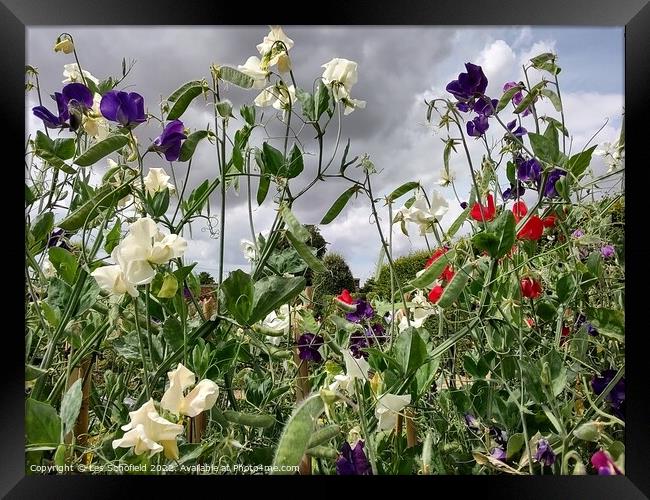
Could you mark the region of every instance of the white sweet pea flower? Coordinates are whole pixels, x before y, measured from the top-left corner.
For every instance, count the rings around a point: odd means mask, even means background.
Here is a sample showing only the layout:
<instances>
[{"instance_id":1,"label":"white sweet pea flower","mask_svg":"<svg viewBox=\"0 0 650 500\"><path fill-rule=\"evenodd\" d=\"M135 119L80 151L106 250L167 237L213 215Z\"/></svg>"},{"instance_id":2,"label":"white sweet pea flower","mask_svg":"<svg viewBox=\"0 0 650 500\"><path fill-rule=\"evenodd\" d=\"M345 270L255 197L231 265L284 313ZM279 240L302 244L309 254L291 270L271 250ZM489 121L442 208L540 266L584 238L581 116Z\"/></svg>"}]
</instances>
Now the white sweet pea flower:
<instances>
[{"instance_id":1,"label":"white sweet pea flower","mask_svg":"<svg viewBox=\"0 0 650 500\"><path fill-rule=\"evenodd\" d=\"M455 180L455 173L451 171L447 170L442 170L440 175L440 179L437 182L437 184L443 187L447 187L448 186Z\"/></svg>"},{"instance_id":2,"label":"white sweet pea flower","mask_svg":"<svg viewBox=\"0 0 650 500\"><path fill-rule=\"evenodd\" d=\"M169 182L170 177L163 168L150 168L147 175L144 178L144 185L147 191L151 196L158 192L168 189L172 194L175 190L175 186Z\"/></svg>"},{"instance_id":3,"label":"white sweet pea flower","mask_svg":"<svg viewBox=\"0 0 650 500\"><path fill-rule=\"evenodd\" d=\"M176 437L184 432L183 426L168 421L159 415L155 407L153 399L151 399L136 411L129 413L131 422L121 427L123 431L127 431L121 439L117 439L112 442L113 449L120 447L127 448L134 447L134 454L139 455L148 451L150 456L163 451L168 459L179 459Z\"/></svg>"},{"instance_id":4,"label":"white sweet pea flower","mask_svg":"<svg viewBox=\"0 0 650 500\"><path fill-rule=\"evenodd\" d=\"M415 223L420 227L420 234L425 234L433 231L432 226L436 220L440 220L448 210L449 206L447 201L438 191L434 190L430 200L430 205L421 193L418 193L414 202L408 209L404 207L398 211L398 215L403 221Z\"/></svg>"},{"instance_id":5,"label":"white sweet pea flower","mask_svg":"<svg viewBox=\"0 0 650 500\"><path fill-rule=\"evenodd\" d=\"M409 403L410 405L411 398L410 394L404 395L398 395L386 393L381 396L378 399L375 411L375 415L379 421L378 426L380 430L390 430L396 425L398 415Z\"/></svg>"},{"instance_id":6,"label":"white sweet pea flower","mask_svg":"<svg viewBox=\"0 0 650 500\"><path fill-rule=\"evenodd\" d=\"M269 33L257 47L258 51L262 55L261 68L265 70L277 64L279 72L288 72L291 67L288 51L294 46L294 41L287 37L280 26L272 26Z\"/></svg>"},{"instance_id":7,"label":"white sweet pea flower","mask_svg":"<svg viewBox=\"0 0 650 500\"><path fill-rule=\"evenodd\" d=\"M57 42L54 47L54 52L61 52L65 54L71 54L74 50L74 45L72 41L69 37L65 36L57 40Z\"/></svg>"},{"instance_id":8,"label":"white sweet pea flower","mask_svg":"<svg viewBox=\"0 0 650 500\"><path fill-rule=\"evenodd\" d=\"M353 99L350 94L351 88L357 83L357 71L358 65L356 62L341 58L335 58L321 66L325 69L323 73L322 78L324 84L331 87L334 98L337 102L342 102L344 106L344 115L348 115L356 109L362 109L366 107L366 102L361 100Z\"/></svg>"},{"instance_id":9,"label":"white sweet pea flower","mask_svg":"<svg viewBox=\"0 0 650 500\"><path fill-rule=\"evenodd\" d=\"M57 273L56 270L50 260L49 257L46 256L41 267L41 269L45 278L50 278L55 277Z\"/></svg>"},{"instance_id":10,"label":"white sweet pea flower","mask_svg":"<svg viewBox=\"0 0 650 500\"><path fill-rule=\"evenodd\" d=\"M624 147L621 143L620 138L613 143L607 142L602 143L594 152L594 155L603 157L603 160L608 167L607 174L620 169L624 166Z\"/></svg>"},{"instance_id":11,"label":"white sweet pea flower","mask_svg":"<svg viewBox=\"0 0 650 500\"><path fill-rule=\"evenodd\" d=\"M344 115L348 115L357 109L364 109L366 106L366 101L355 99L348 98L344 98L340 101L344 104Z\"/></svg>"},{"instance_id":12,"label":"white sweet pea flower","mask_svg":"<svg viewBox=\"0 0 650 500\"><path fill-rule=\"evenodd\" d=\"M76 82L83 83L83 81L79 67L77 63L64 64L64 68L63 75L65 78L61 83L67 83ZM99 84L99 80L86 70L83 70L83 76L88 80L92 81L97 85Z\"/></svg>"},{"instance_id":13,"label":"white sweet pea flower","mask_svg":"<svg viewBox=\"0 0 650 500\"><path fill-rule=\"evenodd\" d=\"M184 391L195 383L196 378L194 373L179 363L176 370L168 372L168 376L170 383L169 387L161 399L161 407L176 415L183 415L194 417L204 411L211 409L216 402L219 392L218 386L212 380L206 379L202 380L184 397Z\"/></svg>"},{"instance_id":14,"label":"white sweet pea flower","mask_svg":"<svg viewBox=\"0 0 650 500\"><path fill-rule=\"evenodd\" d=\"M265 87L270 72L261 68L261 60L255 56L249 57L244 65L238 65L237 69L241 72L251 77L254 81L252 88L261 89Z\"/></svg>"},{"instance_id":15,"label":"white sweet pea flower","mask_svg":"<svg viewBox=\"0 0 650 500\"><path fill-rule=\"evenodd\" d=\"M286 113L291 108L295 107L297 101L294 84L288 87L286 87L280 84L278 84L265 88L254 100L254 104L259 107L266 107L272 105L275 109L282 110Z\"/></svg>"},{"instance_id":16,"label":"white sweet pea flower","mask_svg":"<svg viewBox=\"0 0 650 500\"><path fill-rule=\"evenodd\" d=\"M329 389L334 391L339 390L347 391L349 389L350 385L354 383L354 379L359 379L363 382L369 379L369 373L370 367L367 361L363 357L358 359L353 356L351 350L344 350L342 352L346 367L346 374L344 375L339 374L334 377L334 382L329 385Z\"/></svg>"},{"instance_id":17,"label":"white sweet pea flower","mask_svg":"<svg viewBox=\"0 0 650 500\"><path fill-rule=\"evenodd\" d=\"M139 293L133 284L127 280L120 266L121 265L110 265L98 268L91 273L97 282L100 288L116 296L121 296L125 293L129 293L132 297L137 297Z\"/></svg>"},{"instance_id":18,"label":"white sweet pea flower","mask_svg":"<svg viewBox=\"0 0 650 500\"><path fill-rule=\"evenodd\" d=\"M411 300L413 307L408 310L412 313L412 318L410 322L410 326L416 328L421 328L428 317L432 316L436 311L436 307L431 304L421 290L417 290L414 296ZM400 332L406 330L409 326L406 315L400 313L400 320L398 326Z\"/></svg>"},{"instance_id":19,"label":"white sweet pea flower","mask_svg":"<svg viewBox=\"0 0 650 500\"><path fill-rule=\"evenodd\" d=\"M266 336L266 340L271 344L275 346L279 346L281 339L281 334L288 334L290 326L290 316L288 304L283 304L277 312L273 311L267 315L265 319L262 322L262 326L263 330L269 330L277 334L273 336L269 335Z\"/></svg>"},{"instance_id":20,"label":"white sweet pea flower","mask_svg":"<svg viewBox=\"0 0 650 500\"><path fill-rule=\"evenodd\" d=\"M108 121L102 116L100 109L101 95L95 92L94 96L92 110L87 114L83 116L82 122L82 126L85 132L90 136L100 141L106 138L109 134L110 130Z\"/></svg>"},{"instance_id":21,"label":"white sweet pea flower","mask_svg":"<svg viewBox=\"0 0 650 500\"><path fill-rule=\"evenodd\" d=\"M251 241L246 239L242 239L240 243L240 247L244 253L244 257L250 262L252 262L256 259L257 253L255 244Z\"/></svg>"}]
</instances>

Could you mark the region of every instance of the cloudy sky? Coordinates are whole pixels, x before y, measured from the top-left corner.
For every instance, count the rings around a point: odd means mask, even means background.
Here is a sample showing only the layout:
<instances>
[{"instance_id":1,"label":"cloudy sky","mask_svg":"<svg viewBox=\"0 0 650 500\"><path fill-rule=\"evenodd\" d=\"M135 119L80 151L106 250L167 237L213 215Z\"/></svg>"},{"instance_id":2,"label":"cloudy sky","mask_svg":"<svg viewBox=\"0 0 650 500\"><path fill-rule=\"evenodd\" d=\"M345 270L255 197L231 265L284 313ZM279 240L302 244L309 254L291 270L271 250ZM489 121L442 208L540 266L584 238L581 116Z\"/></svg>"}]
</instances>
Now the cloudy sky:
<instances>
[{"instance_id":1,"label":"cloudy sky","mask_svg":"<svg viewBox=\"0 0 650 500\"><path fill-rule=\"evenodd\" d=\"M489 80L488 95L499 98L503 82L523 80L521 65L534 55L547 51L557 52L562 70L559 76L572 152L580 151L598 129L604 127L594 142L615 141L620 129L624 87L624 47L623 28L447 27L283 27L295 44L290 53L298 87L311 88L313 80L322 74L321 65L335 57L351 59L359 63L358 82L352 90L353 97L367 101L367 107L343 118L341 136L343 145L350 138L350 157L368 153L380 174L375 176L373 189L378 197L387 194L405 181L420 180L430 193L436 187L449 201L450 208L442 222L448 226L461 210L451 188L441 188L435 184L440 176L444 134L426 122L425 99L450 96L443 89L470 62L481 65ZM61 89L63 65L74 61L72 55L55 54L52 49L56 37L64 31L73 34L82 67L100 79L120 74L122 57L137 62L122 88L144 95L146 106L158 115L158 102L188 80L208 78L211 63L241 65L250 55L258 55L255 47L268 32L268 27L66 27L28 27L27 62L38 69L44 97ZM356 277L363 281L373 273L379 249L379 241L367 201L360 198L349 204L336 221L320 228L331 250L344 254ZM227 195L226 249L224 258L227 270L248 267L239 247L241 238L250 238L245 184L240 191ZM293 209L302 223L318 223L333 201L348 187L345 183L331 180L320 184L297 201ZM219 241L203 218L194 224L186 260L199 262L197 268L217 275ZM218 174L214 150L206 142L197 148L187 191ZM189 129L203 128L212 121L210 106L199 97L181 118ZM425 246L415 226L410 228L411 239L402 235L397 226L394 238L395 254L402 255ZM462 155L451 156L459 198L466 199L469 192L469 171ZM261 208L254 205L254 222L257 233L268 230L275 215L268 200ZM257 91L227 88L226 95L236 106L253 101ZM135 129L141 145L160 134L154 122ZM318 150L311 131L306 129L298 136L308 155ZM307 156L303 184L314 176L316 154ZM145 157L145 167L163 167L169 171L169 164L152 154ZM27 112L27 131L34 134L42 125ZM185 162L173 166L179 185L186 171ZM218 214L219 195L216 191L211 198L212 215ZM469 148L480 161L481 144L473 140ZM26 101L26 108L36 105L36 96L30 93ZM326 159L333 153L332 140L325 143ZM549 103L540 103L541 111L553 113ZM335 120L328 131L330 137L337 135ZM253 144L261 145L262 133L253 136ZM388 228L387 212L382 212L384 230ZM104 167L99 165L94 173L99 180ZM273 116L272 108L265 108L265 119ZM281 139L270 141L280 147ZM531 75L536 82L542 75Z\"/></svg>"}]
</instances>

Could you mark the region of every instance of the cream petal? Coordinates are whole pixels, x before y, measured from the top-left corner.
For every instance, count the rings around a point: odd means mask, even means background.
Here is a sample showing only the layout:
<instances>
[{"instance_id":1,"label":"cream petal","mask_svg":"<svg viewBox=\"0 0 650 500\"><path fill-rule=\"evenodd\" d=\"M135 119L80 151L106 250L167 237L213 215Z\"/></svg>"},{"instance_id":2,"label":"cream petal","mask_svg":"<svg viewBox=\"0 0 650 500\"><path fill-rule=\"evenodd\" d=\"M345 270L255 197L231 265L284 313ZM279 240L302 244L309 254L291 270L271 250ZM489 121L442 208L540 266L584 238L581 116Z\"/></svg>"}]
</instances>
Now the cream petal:
<instances>
[{"instance_id":1,"label":"cream petal","mask_svg":"<svg viewBox=\"0 0 650 500\"><path fill-rule=\"evenodd\" d=\"M185 398L183 406L183 413L188 416L194 417L204 411L211 409L215 404L219 394L219 390L217 384L207 378L199 382Z\"/></svg>"},{"instance_id":2,"label":"cream petal","mask_svg":"<svg viewBox=\"0 0 650 500\"><path fill-rule=\"evenodd\" d=\"M368 379L368 373L370 369L370 365L368 363L363 357L358 359L353 356L350 350L345 350L342 352L346 368L346 375L352 379L358 378L364 381Z\"/></svg>"}]
</instances>

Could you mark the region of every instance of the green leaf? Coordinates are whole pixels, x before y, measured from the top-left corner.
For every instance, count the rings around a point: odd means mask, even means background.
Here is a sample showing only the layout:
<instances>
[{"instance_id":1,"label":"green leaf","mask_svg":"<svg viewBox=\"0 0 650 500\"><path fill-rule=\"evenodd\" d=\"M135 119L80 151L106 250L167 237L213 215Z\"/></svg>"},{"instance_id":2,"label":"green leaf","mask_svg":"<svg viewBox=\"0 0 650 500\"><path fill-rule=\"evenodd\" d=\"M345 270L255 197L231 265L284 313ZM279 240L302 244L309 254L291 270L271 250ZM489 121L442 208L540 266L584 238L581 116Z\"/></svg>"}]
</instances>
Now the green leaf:
<instances>
[{"instance_id":1,"label":"green leaf","mask_svg":"<svg viewBox=\"0 0 650 500\"><path fill-rule=\"evenodd\" d=\"M590 164L593 152L597 146L593 146L588 149L576 154L571 156L568 160L566 165L566 169L578 178L584 173Z\"/></svg>"},{"instance_id":2,"label":"green leaf","mask_svg":"<svg viewBox=\"0 0 650 500\"><path fill-rule=\"evenodd\" d=\"M97 300L99 296L100 290L99 286L95 279L86 279L81 292L79 302L75 313L77 316L81 314L90 308Z\"/></svg>"},{"instance_id":3,"label":"green leaf","mask_svg":"<svg viewBox=\"0 0 650 500\"><path fill-rule=\"evenodd\" d=\"M283 304L288 303L296 298L305 288L305 279L302 277L283 277L274 275L261 279L254 284L254 295L252 309L248 322L252 324L265 318L270 312L275 310Z\"/></svg>"},{"instance_id":4,"label":"green leaf","mask_svg":"<svg viewBox=\"0 0 650 500\"><path fill-rule=\"evenodd\" d=\"M558 279L556 287L556 291L559 301L563 302L567 301L575 290L576 286L575 277L571 274L567 274Z\"/></svg>"},{"instance_id":5,"label":"green leaf","mask_svg":"<svg viewBox=\"0 0 650 500\"><path fill-rule=\"evenodd\" d=\"M31 445L46 446L54 449L60 443L61 435L61 421L55 409L49 404L30 398L25 401L25 431L27 443Z\"/></svg>"},{"instance_id":6,"label":"green leaf","mask_svg":"<svg viewBox=\"0 0 650 500\"><path fill-rule=\"evenodd\" d=\"M252 127L255 125L255 121L256 111L254 106L243 105L240 109L240 114L244 119L246 123Z\"/></svg>"},{"instance_id":7,"label":"green leaf","mask_svg":"<svg viewBox=\"0 0 650 500\"><path fill-rule=\"evenodd\" d=\"M193 82L190 82L177 89L167 100L174 103L173 104L167 115L166 120L174 120L178 118L183 114L194 99L203 93L206 87L204 82L200 81ZM175 99L172 101L172 95Z\"/></svg>"},{"instance_id":8,"label":"green leaf","mask_svg":"<svg viewBox=\"0 0 650 500\"><path fill-rule=\"evenodd\" d=\"M253 308L254 288L249 275L241 270L234 270L222 284L221 288L224 296L224 303L227 309L240 324L245 325L247 324Z\"/></svg>"},{"instance_id":9,"label":"green leaf","mask_svg":"<svg viewBox=\"0 0 650 500\"><path fill-rule=\"evenodd\" d=\"M73 428L81 407L82 401L82 379L78 378L71 386L63 397L61 405L60 416L63 428L63 433L65 437Z\"/></svg>"},{"instance_id":10,"label":"green leaf","mask_svg":"<svg viewBox=\"0 0 650 500\"><path fill-rule=\"evenodd\" d=\"M51 247L48 251L48 256L50 261L62 279L69 284L72 285L78 268L78 262L74 255L64 248L56 247Z\"/></svg>"},{"instance_id":11,"label":"green leaf","mask_svg":"<svg viewBox=\"0 0 650 500\"><path fill-rule=\"evenodd\" d=\"M65 139L60 138L53 141L53 147L52 152L58 157L63 160L67 160L73 157L75 152L75 141L73 138L69 138Z\"/></svg>"},{"instance_id":12,"label":"green leaf","mask_svg":"<svg viewBox=\"0 0 650 500\"><path fill-rule=\"evenodd\" d=\"M295 178L302 172L304 168L303 157L302 153L295 143L290 152L289 158L289 162L283 169L284 177L290 178Z\"/></svg>"},{"instance_id":13,"label":"green leaf","mask_svg":"<svg viewBox=\"0 0 650 500\"><path fill-rule=\"evenodd\" d=\"M517 86L511 88L504 92L497 105L496 109L496 113L498 113L505 108L512 99L514 95L522 90L521 86Z\"/></svg>"},{"instance_id":14,"label":"green leaf","mask_svg":"<svg viewBox=\"0 0 650 500\"><path fill-rule=\"evenodd\" d=\"M587 315L591 324L597 329L600 334L610 337L620 341L624 341L625 329L624 313L620 310L604 308L598 308L596 309L589 309Z\"/></svg>"},{"instance_id":15,"label":"green leaf","mask_svg":"<svg viewBox=\"0 0 650 500\"><path fill-rule=\"evenodd\" d=\"M112 135L92 146L81 155L75 159L74 163L82 167L90 166L113 152L122 148L129 142L129 137L122 135Z\"/></svg>"},{"instance_id":16,"label":"green leaf","mask_svg":"<svg viewBox=\"0 0 650 500\"><path fill-rule=\"evenodd\" d=\"M322 80L320 80L314 96L315 120L318 120L322 114L328 109L329 101L329 90L327 86L325 86Z\"/></svg>"},{"instance_id":17,"label":"green leaf","mask_svg":"<svg viewBox=\"0 0 650 500\"><path fill-rule=\"evenodd\" d=\"M54 167L63 171L66 173L72 174L76 173L76 170L62 160L51 151L39 149L35 149L35 154L50 164Z\"/></svg>"},{"instance_id":18,"label":"green leaf","mask_svg":"<svg viewBox=\"0 0 650 500\"><path fill-rule=\"evenodd\" d=\"M148 192L147 195L146 204L147 212L154 217L160 217L165 214L169 206L170 196L169 189L163 189L162 191L158 191L152 197Z\"/></svg>"},{"instance_id":19,"label":"green leaf","mask_svg":"<svg viewBox=\"0 0 650 500\"><path fill-rule=\"evenodd\" d=\"M292 471L286 470L290 467L298 466L307 448L309 440L314 431L315 424L318 418L324 410L324 402L318 393L311 395L302 401L297 407L287 422L280 438L273 461L274 468L271 474L292 474Z\"/></svg>"},{"instance_id":20,"label":"green leaf","mask_svg":"<svg viewBox=\"0 0 650 500\"><path fill-rule=\"evenodd\" d=\"M263 204L266 198L270 185L270 179L267 175L263 175L259 178L258 191L257 189L256 199L259 205Z\"/></svg>"},{"instance_id":21,"label":"green leaf","mask_svg":"<svg viewBox=\"0 0 650 500\"><path fill-rule=\"evenodd\" d=\"M412 181L404 184L395 189L387 198L387 202L392 202L407 193L415 189L419 188L420 184L419 182Z\"/></svg>"},{"instance_id":22,"label":"green leaf","mask_svg":"<svg viewBox=\"0 0 650 500\"><path fill-rule=\"evenodd\" d=\"M163 325L163 331L162 329L163 336L168 345L174 350L181 348L184 342L183 328L179 320L173 316L169 316L165 321Z\"/></svg>"},{"instance_id":23,"label":"green leaf","mask_svg":"<svg viewBox=\"0 0 650 500\"><path fill-rule=\"evenodd\" d=\"M442 294L437 303L437 305L443 309L453 304L460 295L466 285L475 266L475 262L472 262L467 264L455 274L451 281L446 285Z\"/></svg>"},{"instance_id":24,"label":"green leaf","mask_svg":"<svg viewBox=\"0 0 650 500\"><path fill-rule=\"evenodd\" d=\"M544 63L548 61L553 61L555 58L555 54L548 52L537 55L529 60L532 63L533 67L538 67L539 65Z\"/></svg>"},{"instance_id":25,"label":"green leaf","mask_svg":"<svg viewBox=\"0 0 650 500\"><path fill-rule=\"evenodd\" d=\"M166 274L162 284L160 290L157 295L158 298L171 298L175 296L178 289L178 282L176 278L173 274Z\"/></svg>"},{"instance_id":26,"label":"green leaf","mask_svg":"<svg viewBox=\"0 0 650 500\"><path fill-rule=\"evenodd\" d=\"M25 381L30 381L35 380L46 374L48 370L44 370L39 367L34 366L29 364L25 366Z\"/></svg>"},{"instance_id":27,"label":"green leaf","mask_svg":"<svg viewBox=\"0 0 650 500\"><path fill-rule=\"evenodd\" d=\"M278 150L271 146L265 141L262 148L262 158L265 169L265 173L267 172L275 175L279 174L280 170L284 163L284 157L282 153Z\"/></svg>"},{"instance_id":28,"label":"green leaf","mask_svg":"<svg viewBox=\"0 0 650 500\"><path fill-rule=\"evenodd\" d=\"M32 248L36 247L40 249L44 246L45 240L49 235L51 233L54 226L54 216L53 212L44 212L37 217L31 227L31 235L33 239Z\"/></svg>"},{"instance_id":29,"label":"green leaf","mask_svg":"<svg viewBox=\"0 0 650 500\"><path fill-rule=\"evenodd\" d=\"M457 232L460 229L467 218L470 212L471 208L469 205L457 218L450 226L446 233L447 238L451 240L451 239Z\"/></svg>"},{"instance_id":30,"label":"green leaf","mask_svg":"<svg viewBox=\"0 0 650 500\"><path fill-rule=\"evenodd\" d=\"M325 273L328 271L322 261L315 256L315 249L313 249L305 243L299 240L289 231L287 231L286 236L296 251L305 262L314 272Z\"/></svg>"},{"instance_id":31,"label":"green leaf","mask_svg":"<svg viewBox=\"0 0 650 500\"><path fill-rule=\"evenodd\" d=\"M410 285L416 288L423 288L427 286L440 276L447 265L453 264L453 260L455 256L455 249L451 249L443 254L434 262L418 277L410 281Z\"/></svg>"},{"instance_id":32,"label":"green leaf","mask_svg":"<svg viewBox=\"0 0 650 500\"><path fill-rule=\"evenodd\" d=\"M523 433L516 433L511 436L508 440L507 445L507 452L506 450L507 459L509 460L521 450L523 446L525 441Z\"/></svg>"},{"instance_id":33,"label":"green leaf","mask_svg":"<svg viewBox=\"0 0 650 500\"><path fill-rule=\"evenodd\" d=\"M44 133L39 130L36 134L34 141L34 145L36 149L52 152L54 152L54 141L51 139Z\"/></svg>"},{"instance_id":34,"label":"green leaf","mask_svg":"<svg viewBox=\"0 0 650 500\"><path fill-rule=\"evenodd\" d=\"M296 90L296 98L300 103L302 108L302 112L305 117L308 121L314 121L314 99L312 95L302 89L298 88Z\"/></svg>"},{"instance_id":35,"label":"green leaf","mask_svg":"<svg viewBox=\"0 0 650 500\"><path fill-rule=\"evenodd\" d=\"M538 93L535 89L531 89L531 91L525 94L521 102L515 108L513 112L516 114L519 114L526 110L528 107L532 105L534 101L538 94Z\"/></svg>"},{"instance_id":36,"label":"green leaf","mask_svg":"<svg viewBox=\"0 0 650 500\"><path fill-rule=\"evenodd\" d=\"M565 137L569 137L568 131L564 125L559 121L549 116L541 116L540 119L554 125L557 130L561 132Z\"/></svg>"},{"instance_id":37,"label":"green leaf","mask_svg":"<svg viewBox=\"0 0 650 500\"><path fill-rule=\"evenodd\" d=\"M507 209L501 213L494 221L487 226L486 230L476 234L472 239L472 243L479 249L487 251L490 256L495 259L501 258L509 252L514 244L515 240L515 227L516 225L513 213Z\"/></svg>"},{"instance_id":38,"label":"green leaf","mask_svg":"<svg viewBox=\"0 0 650 500\"><path fill-rule=\"evenodd\" d=\"M191 159L195 152L197 146L200 141L206 138L209 134L208 130L199 130L191 133L183 143L181 147L180 153L178 161L185 162Z\"/></svg>"},{"instance_id":39,"label":"green leaf","mask_svg":"<svg viewBox=\"0 0 650 500\"><path fill-rule=\"evenodd\" d=\"M291 210L288 205L284 204L280 210L281 215L288 228L289 232L291 232L295 238L303 242L307 241L310 237L309 231L299 222Z\"/></svg>"},{"instance_id":40,"label":"green leaf","mask_svg":"<svg viewBox=\"0 0 650 500\"><path fill-rule=\"evenodd\" d=\"M394 356L400 365L403 373L406 377L412 374L423 365L427 358L427 352L425 343L416 329L411 327L400 333L394 345Z\"/></svg>"},{"instance_id":41,"label":"green leaf","mask_svg":"<svg viewBox=\"0 0 650 500\"><path fill-rule=\"evenodd\" d=\"M559 151L557 143L554 142L550 139L542 135L531 132L529 132L528 135L531 145L536 156L547 163L553 163L557 161Z\"/></svg>"},{"instance_id":42,"label":"green leaf","mask_svg":"<svg viewBox=\"0 0 650 500\"><path fill-rule=\"evenodd\" d=\"M123 186L120 190L109 184L105 184L94 193L92 198L71 213L63 220L56 225L61 228L67 231L75 231L84 226L86 221L91 222L97 215L101 209L111 206L115 206L119 200L127 195L131 192L130 186Z\"/></svg>"},{"instance_id":43,"label":"green leaf","mask_svg":"<svg viewBox=\"0 0 650 500\"><path fill-rule=\"evenodd\" d=\"M120 219L116 219L116 222L112 229L105 235L104 249L106 253L110 255L114 248L119 244L121 236L121 223Z\"/></svg>"},{"instance_id":44,"label":"green leaf","mask_svg":"<svg viewBox=\"0 0 650 500\"><path fill-rule=\"evenodd\" d=\"M546 405L542 405L542 408L546 416L553 426L557 432L561 434L563 431L560 423L556 416L553 413Z\"/></svg>"},{"instance_id":45,"label":"green leaf","mask_svg":"<svg viewBox=\"0 0 650 500\"><path fill-rule=\"evenodd\" d=\"M562 110L562 104L558 95L553 91L549 89L545 88L540 91L540 94L548 98L556 109L556 111L561 112Z\"/></svg>"},{"instance_id":46,"label":"green leaf","mask_svg":"<svg viewBox=\"0 0 650 500\"><path fill-rule=\"evenodd\" d=\"M358 191L358 187L353 186L342 193L336 200L321 220L320 224L324 225L328 224L334 220L340 213L354 194Z\"/></svg>"},{"instance_id":47,"label":"green leaf","mask_svg":"<svg viewBox=\"0 0 650 500\"><path fill-rule=\"evenodd\" d=\"M241 72L234 68L227 66L221 66L219 69L219 78L223 80L238 86L242 88L248 89L252 87L254 83L254 79L251 77Z\"/></svg>"}]
</instances>

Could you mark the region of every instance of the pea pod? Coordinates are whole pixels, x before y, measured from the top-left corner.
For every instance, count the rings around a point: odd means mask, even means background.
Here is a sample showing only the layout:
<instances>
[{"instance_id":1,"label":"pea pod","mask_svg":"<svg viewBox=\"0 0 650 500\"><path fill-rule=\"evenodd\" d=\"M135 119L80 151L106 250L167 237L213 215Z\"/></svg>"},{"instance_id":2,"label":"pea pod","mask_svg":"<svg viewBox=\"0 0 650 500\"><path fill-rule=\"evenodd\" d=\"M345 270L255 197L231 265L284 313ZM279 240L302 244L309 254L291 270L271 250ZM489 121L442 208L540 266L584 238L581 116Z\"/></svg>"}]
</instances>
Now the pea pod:
<instances>
[{"instance_id":1,"label":"pea pod","mask_svg":"<svg viewBox=\"0 0 650 500\"><path fill-rule=\"evenodd\" d=\"M470 276L476 265L475 262L471 262L462 267L462 269L458 272L457 272L453 278L444 289L443 293L437 303L439 307L444 308L449 306L454 303L461 293L469 280Z\"/></svg>"},{"instance_id":2,"label":"pea pod","mask_svg":"<svg viewBox=\"0 0 650 500\"><path fill-rule=\"evenodd\" d=\"M337 459L339 455L338 451L333 448L325 446L316 446L312 448L309 448L306 452L307 455L317 458L332 459Z\"/></svg>"},{"instance_id":3,"label":"pea pod","mask_svg":"<svg viewBox=\"0 0 650 500\"><path fill-rule=\"evenodd\" d=\"M228 410L222 413L226 420L230 422L251 427L255 427L266 428L272 426L276 421L274 417L270 415L261 414L261 415L243 413L230 410Z\"/></svg>"},{"instance_id":4,"label":"pea pod","mask_svg":"<svg viewBox=\"0 0 650 500\"><path fill-rule=\"evenodd\" d=\"M314 424L316 420L324 410L324 403L319 393L314 393L302 401L296 408L286 424L278 444L273 462L274 467L273 470L280 474L288 474L292 473L288 469L298 466L307 448L308 443L314 428Z\"/></svg>"},{"instance_id":5,"label":"pea pod","mask_svg":"<svg viewBox=\"0 0 650 500\"><path fill-rule=\"evenodd\" d=\"M67 231L75 231L83 227L87 220L90 221L97 215L100 209L111 205L130 193L130 186L124 186L118 189L108 184L101 187L94 193L93 197L57 224L58 227Z\"/></svg>"},{"instance_id":6,"label":"pea pod","mask_svg":"<svg viewBox=\"0 0 650 500\"><path fill-rule=\"evenodd\" d=\"M309 440L308 444L308 448L313 448L321 445L340 434L340 426L336 425L330 425L319 430L314 433Z\"/></svg>"}]
</instances>

